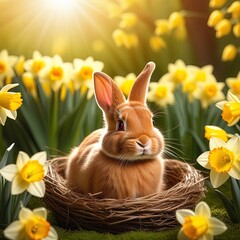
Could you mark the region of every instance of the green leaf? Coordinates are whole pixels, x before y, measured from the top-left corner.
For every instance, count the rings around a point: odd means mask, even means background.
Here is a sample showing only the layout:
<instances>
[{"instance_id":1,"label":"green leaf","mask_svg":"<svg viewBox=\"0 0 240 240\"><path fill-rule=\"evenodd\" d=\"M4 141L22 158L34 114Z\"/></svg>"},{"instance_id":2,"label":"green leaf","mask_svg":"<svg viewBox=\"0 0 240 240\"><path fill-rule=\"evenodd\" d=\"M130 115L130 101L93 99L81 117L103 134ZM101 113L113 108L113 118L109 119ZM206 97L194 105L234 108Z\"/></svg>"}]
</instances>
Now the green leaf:
<instances>
[{"instance_id":1,"label":"green leaf","mask_svg":"<svg viewBox=\"0 0 240 240\"><path fill-rule=\"evenodd\" d=\"M215 191L216 192L223 203L224 206L230 218L233 223L238 223L239 221L239 220L234 207L233 204L226 195L219 190L218 189L214 189Z\"/></svg>"},{"instance_id":2,"label":"green leaf","mask_svg":"<svg viewBox=\"0 0 240 240\"><path fill-rule=\"evenodd\" d=\"M3 156L1 161L0 162L0 169L6 165L8 159L9 153L12 149L14 145L14 143L10 146L9 146L5 152L4 156Z\"/></svg>"},{"instance_id":3,"label":"green leaf","mask_svg":"<svg viewBox=\"0 0 240 240\"><path fill-rule=\"evenodd\" d=\"M232 191L233 203L235 210L236 208L236 213L238 217L238 218L240 222L240 189L236 179L235 179L231 177L231 187Z\"/></svg>"}]
</instances>

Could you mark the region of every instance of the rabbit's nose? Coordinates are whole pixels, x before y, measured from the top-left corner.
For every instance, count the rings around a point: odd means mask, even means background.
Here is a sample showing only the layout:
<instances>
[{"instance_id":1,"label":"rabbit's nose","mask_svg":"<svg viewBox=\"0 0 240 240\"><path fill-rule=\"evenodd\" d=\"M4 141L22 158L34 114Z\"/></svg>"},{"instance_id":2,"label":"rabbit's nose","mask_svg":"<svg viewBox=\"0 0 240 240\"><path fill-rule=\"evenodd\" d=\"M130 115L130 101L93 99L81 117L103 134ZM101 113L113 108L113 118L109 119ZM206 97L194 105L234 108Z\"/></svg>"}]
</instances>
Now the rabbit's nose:
<instances>
[{"instance_id":1,"label":"rabbit's nose","mask_svg":"<svg viewBox=\"0 0 240 240\"><path fill-rule=\"evenodd\" d=\"M150 142L150 140L148 136L144 135L143 135L139 137L136 142L140 147L146 147Z\"/></svg>"}]
</instances>

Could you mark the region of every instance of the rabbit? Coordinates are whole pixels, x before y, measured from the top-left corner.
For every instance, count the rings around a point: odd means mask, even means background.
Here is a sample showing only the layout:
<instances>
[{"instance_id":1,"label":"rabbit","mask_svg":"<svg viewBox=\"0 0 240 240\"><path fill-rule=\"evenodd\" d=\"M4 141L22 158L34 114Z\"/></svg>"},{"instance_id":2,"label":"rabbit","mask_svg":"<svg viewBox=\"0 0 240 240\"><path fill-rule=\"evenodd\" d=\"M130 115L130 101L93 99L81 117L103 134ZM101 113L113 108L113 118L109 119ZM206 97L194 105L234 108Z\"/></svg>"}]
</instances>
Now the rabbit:
<instances>
[{"instance_id":1,"label":"rabbit","mask_svg":"<svg viewBox=\"0 0 240 240\"><path fill-rule=\"evenodd\" d=\"M127 100L115 82L107 74L100 72L93 73L94 91L96 102L103 112L105 123L105 127L95 131L85 138L81 144L72 150L67 158L67 163L65 175L67 184L69 188L82 194L95 193L100 193L100 198L113 198L117 199L136 198L154 193L163 191L164 187L164 162L162 155L164 148L164 138L160 131L153 126L153 115L147 106L146 101L148 87L151 75L155 68L154 62L149 62L137 77L131 90Z\"/></svg>"}]
</instances>

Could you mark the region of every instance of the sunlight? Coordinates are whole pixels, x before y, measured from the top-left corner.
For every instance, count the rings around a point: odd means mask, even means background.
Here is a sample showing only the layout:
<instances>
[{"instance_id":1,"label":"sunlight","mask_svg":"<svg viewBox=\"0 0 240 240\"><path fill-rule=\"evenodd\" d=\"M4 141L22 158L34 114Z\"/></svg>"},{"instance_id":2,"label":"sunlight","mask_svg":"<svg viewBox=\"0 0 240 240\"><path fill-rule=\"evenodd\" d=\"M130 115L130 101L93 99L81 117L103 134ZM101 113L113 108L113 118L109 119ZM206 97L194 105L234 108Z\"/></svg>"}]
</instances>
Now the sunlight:
<instances>
[{"instance_id":1,"label":"sunlight","mask_svg":"<svg viewBox=\"0 0 240 240\"><path fill-rule=\"evenodd\" d=\"M50 0L46 1L46 4L48 4L52 7L60 9L64 11L72 10L74 8L75 4L78 1L76 0L51 0L49 1Z\"/></svg>"}]
</instances>

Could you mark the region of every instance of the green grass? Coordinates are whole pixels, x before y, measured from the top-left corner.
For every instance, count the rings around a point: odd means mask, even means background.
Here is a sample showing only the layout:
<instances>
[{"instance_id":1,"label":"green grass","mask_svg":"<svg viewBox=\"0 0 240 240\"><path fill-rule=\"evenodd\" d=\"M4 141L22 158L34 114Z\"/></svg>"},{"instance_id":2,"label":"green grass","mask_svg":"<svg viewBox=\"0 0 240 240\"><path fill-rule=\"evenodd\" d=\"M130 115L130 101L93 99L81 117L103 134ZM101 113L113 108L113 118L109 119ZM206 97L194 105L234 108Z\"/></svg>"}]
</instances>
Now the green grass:
<instances>
[{"instance_id":1,"label":"green grass","mask_svg":"<svg viewBox=\"0 0 240 240\"><path fill-rule=\"evenodd\" d=\"M59 239L68 240L98 240L102 239L109 240L126 240L124 239L133 240L143 240L148 239L155 240L172 240L176 239L180 226L178 226L172 230L168 230L159 232L155 232L133 231L129 232L115 235L107 233L100 233L92 231L69 231L59 227L54 226L59 235ZM217 196L214 191L210 189L206 194L206 199L202 199L209 204L212 212L212 215L225 222L228 227L228 229L225 233L215 237L214 239L219 240L236 240L240 234L240 224L232 224L220 200ZM37 198L33 198L29 204L29 208L33 208L42 206L42 202ZM50 222L54 222L51 213L48 218ZM223 191L228 193L228 186L224 186ZM2 230L0 232L0 239L4 239Z\"/></svg>"}]
</instances>

